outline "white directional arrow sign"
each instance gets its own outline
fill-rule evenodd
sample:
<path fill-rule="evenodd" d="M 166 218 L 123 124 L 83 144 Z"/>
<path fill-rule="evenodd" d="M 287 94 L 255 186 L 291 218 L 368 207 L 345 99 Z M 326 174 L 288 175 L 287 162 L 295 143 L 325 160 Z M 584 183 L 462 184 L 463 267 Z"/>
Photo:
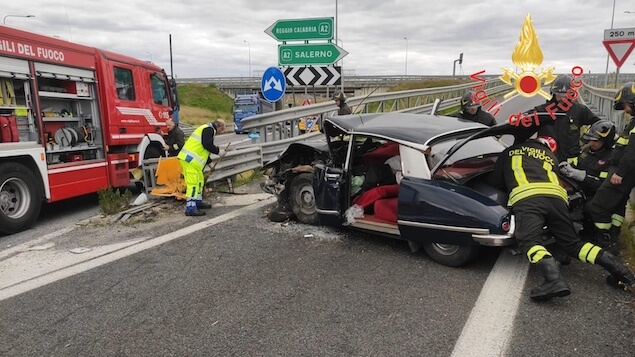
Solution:
<path fill-rule="evenodd" d="M 287 85 L 307 86 L 334 85 L 341 85 L 341 67 L 337 66 L 328 66 L 326 67 L 288 67 L 284 69 L 284 73 Z"/>

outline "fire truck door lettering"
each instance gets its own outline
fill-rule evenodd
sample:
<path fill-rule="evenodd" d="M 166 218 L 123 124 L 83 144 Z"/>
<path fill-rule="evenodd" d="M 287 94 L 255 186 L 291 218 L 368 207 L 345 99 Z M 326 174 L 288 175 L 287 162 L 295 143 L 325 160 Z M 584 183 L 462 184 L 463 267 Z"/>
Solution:
<path fill-rule="evenodd" d="M 117 107 L 117 109 L 121 114 L 129 116 L 142 116 L 146 119 L 149 124 L 154 125 L 161 125 L 164 123 L 160 123 L 154 115 L 149 109 L 139 108 Z"/>

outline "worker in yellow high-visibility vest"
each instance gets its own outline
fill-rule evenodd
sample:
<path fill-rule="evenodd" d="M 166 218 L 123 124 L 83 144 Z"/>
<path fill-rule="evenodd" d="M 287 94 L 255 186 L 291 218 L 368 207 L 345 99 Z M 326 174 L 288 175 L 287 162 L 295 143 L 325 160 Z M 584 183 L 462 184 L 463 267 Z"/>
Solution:
<path fill-rule="evenodd" d="M 199 209 L 208 209 L 212 206 L 202 200 L 202 195 L 204 183 L 203 167 L 212 160 L 209 158 L 210 152 L 219 156 L 221 149 L 214 144 L 214 139 L 216 135 L 221 133 L 225 128 L 225 121 L 219 118 L 212 123 L 205 124 L 198 127 L 190 136 L 179 153 L 178 158 L 180 162 L 184 176 L 187 188 L 186 197 L 186 205 L 185 216 L 201 216 L 206 214 Z"/>

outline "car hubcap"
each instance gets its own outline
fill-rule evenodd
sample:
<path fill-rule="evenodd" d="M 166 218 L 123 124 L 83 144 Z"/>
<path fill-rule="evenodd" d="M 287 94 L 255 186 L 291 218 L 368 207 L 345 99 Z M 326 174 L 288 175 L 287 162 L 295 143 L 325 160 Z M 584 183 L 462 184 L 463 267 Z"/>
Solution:
<path fill-rule="evenodd" d="M 22 217 L 28 211 L 28 202 L 30 202 L 30 194 L 27 185 L 21 180 L 15 178 L 11 178 L 3 182 L 0 188 L 0 211 L 6 216 L 15 219 Z"/>
<path fill-rule="evenodd" d="M 311 186 L 304 186 L 298 191 L 298 195 L 296 198 L 296 202 L 298 202 L 302 212 L 306 214 L 312 214 L 315 210 L 315 203 L 313 187 Z"/>
<path fill-rule="evenodd" d="M 448 244 L 434 243 L 433 246 L 436 251 L 441 254 L 446 255 L 452 255 L 456 253 L 459 250 L 460 246 L 451 244 Z"/>

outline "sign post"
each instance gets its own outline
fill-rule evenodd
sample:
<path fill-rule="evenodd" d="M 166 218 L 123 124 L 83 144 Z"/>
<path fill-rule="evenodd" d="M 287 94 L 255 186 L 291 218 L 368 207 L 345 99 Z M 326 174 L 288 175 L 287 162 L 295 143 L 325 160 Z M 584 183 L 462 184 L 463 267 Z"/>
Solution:
<path fill-rule="evenodd" d="M 618 79 L 620 67 L 624 64 L 631 53 L 635 48 L 635 28 L 623 28 L 621 29 L 608 29 L 604 31 L 604 39 L 603 43 L 609 54 L 615 63 L 617 67 L 616 71 L 615 86 L 617 88 Z"/>

